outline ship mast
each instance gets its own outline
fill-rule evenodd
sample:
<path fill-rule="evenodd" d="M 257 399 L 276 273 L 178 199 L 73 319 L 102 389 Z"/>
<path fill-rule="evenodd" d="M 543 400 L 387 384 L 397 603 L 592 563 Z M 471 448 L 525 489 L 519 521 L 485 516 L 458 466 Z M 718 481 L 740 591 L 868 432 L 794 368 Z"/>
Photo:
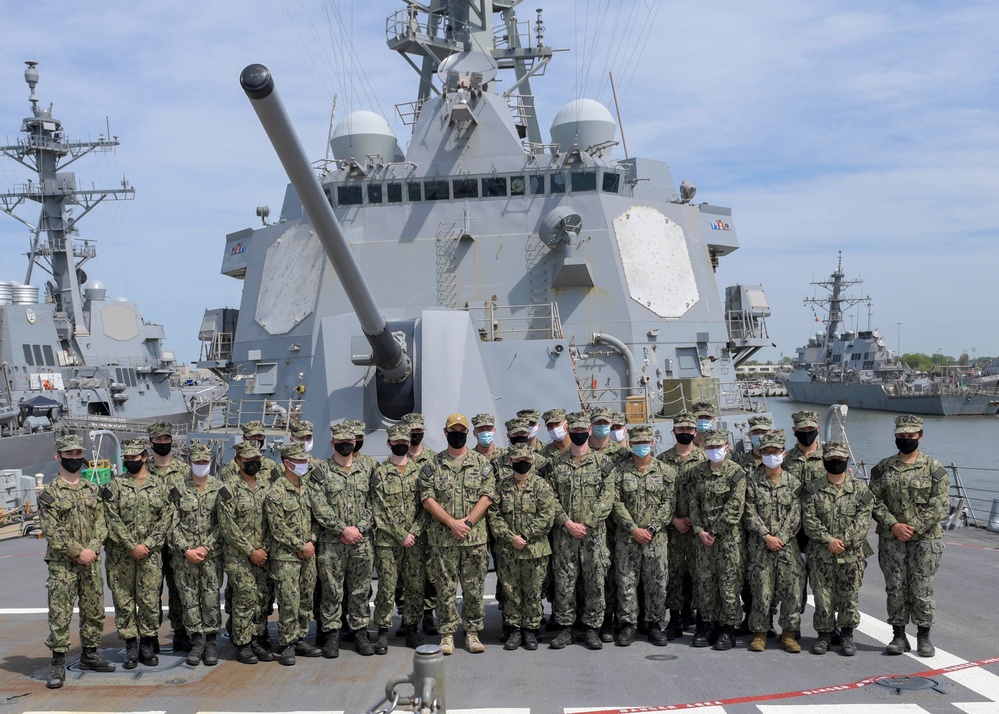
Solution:
<path fill-rule="evenodd" d="M 135 192 L 123 178 L 121 188 L 77 190 L 75 173 L 63 170 L 81 157 L 92 152 L 108 152 L 118 146 L 118 138 L 101 135 L 93 142 L 69 141 L 64 138 L 61 122 L 53 117 L 51 104 L 47 109 L 40 107 L 35 91 L 39 76 L 35 61 L 26 61 L 25 80 L 30 89 L 31 116 L 22 121 L 22 130 L 27 136 L 13 145 L 0 146 L 0 152 L 37 174 L 37 179 L 0 194 L 0 210 L 28 227 L 33 234 L 25 283 L 30 283 L 35 264 L 53 276 L 47 287 L 56 307 L 56 325 L 65 349 L 72 348 L 72 338 L 90 335 L 84 316 L 80 283 L 86 279 L 81 267 L 97 254 L 94 241 L 74 241 L 79 220 L 105 199 L 131 200 Z M 34 226 L 13 211 L 28 200 L 41 204 L 40 216 Z M 82 207 L 82 213 L 74 217 L 71 211 L 74 206 Z"/>
<path fill-rule="evenodd" d="M 831 350 L 838 334 L 839 325 L 843 322 L 845 311 L 856 304 L 865 303 L 870 307 L 871 301 L 870 297 L 853 297 L 844 295 L 844 291 L 856 285 L 862 285 L 863 281 L 859 279 L 846 280 L 842 267 L 842 254 L 839 250 L 837 267 L 828 281 L 815 281 L 810 284 L 829 290 L 829 296 L 805 298 L 804 305 L 813 305 L 827 311 L 823 348 L 823 362 L 828 364 Z"/>

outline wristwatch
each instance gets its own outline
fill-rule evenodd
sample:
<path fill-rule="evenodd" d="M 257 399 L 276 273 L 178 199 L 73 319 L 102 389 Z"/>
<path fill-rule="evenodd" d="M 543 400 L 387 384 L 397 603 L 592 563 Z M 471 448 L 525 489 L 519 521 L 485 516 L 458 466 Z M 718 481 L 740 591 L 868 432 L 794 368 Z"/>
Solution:
<path fill-rule="evenodd" d="M 366 530 L 362 527 L 358 526 L 357 529 L 362 536 L 364 535 L 365 531 Z"/>
<path fill-rule="evenodd" d="M 474 524 L 468 519 L 467 518 L 464 522 L 469 528 L 473 528 L 474 526 Z"/>
<path fill-rule="evenodd" d="M 657 530 L 654 525 L 649 525 L 646 529 L 650 534 L 654 535 L 658 531 Z"/>

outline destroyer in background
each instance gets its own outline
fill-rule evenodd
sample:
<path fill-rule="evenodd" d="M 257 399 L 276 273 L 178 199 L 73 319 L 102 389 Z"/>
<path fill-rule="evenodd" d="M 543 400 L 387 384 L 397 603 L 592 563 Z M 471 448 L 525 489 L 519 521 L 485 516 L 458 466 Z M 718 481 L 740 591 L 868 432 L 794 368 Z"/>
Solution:
<path fill-rule="evenodd" d="M 936 377 L 916 374 L 889 349 L 879 329 L 839 333 L 845 310 L 859 303 L 869 303 L 871 298 L 845 295 L 845 290 L 863 283 L 860 279 L 846 280 L 840 255 L 837 267 L 828 280 L 812 283 L 828 291 L 828 295 L 805 299 L 805 303 L 818 306 L 826 311 L 825 330 L 811 338 L 807 345 L 797 349 L 792 373 L 785 382 L 789 397 L 796 401 L 821 405 L 844 404 L 855 408 L 929 415 L 991 415 L 999 411 L 999 395 L 994 382 L 989 385 L 961 382 L 960 377 Z"/>
<path fill-rule="evenodd" d="M 164 327 L 144 321 L 136 304 L 122 297 L 108 301 L 103 283 L 88 279 L 82 266 L 97 256 L 95 241 L 79 239 L 78 221 L 104 200 L 131 199 L 135 190 L 123 180 L 120 187 L 81 189 L 75 174 L 64 168 L 89 153 L 110 151 L 119 144 L 117 137 L 101 135 L 95 142 L 68 140 L 60 121 L 53 116 L 52 105 L 43 109 L 35 92 L 39 77 L 35 62 L 29 61 L 24 77 L 30 89 L 31 115 L 22 121 L 23 137 L 17 143 L 0 147 L 2 154 L 30 170 L 36 176 L 0 195 L 0 210 L 24 224 L 30 231 L 27 272 L 23 284 L 0 281 L 0 470 L 19 469 L 28 474 L 55 474 L 53 428 L 81 430 L 85 438 L 89 429 L 144 430 L 146 423 L 158 420 L 186 422 L 189 413 L 181 390 L 170 383 L 176 360 L 164 347 Z M 40 214 L 33 222 L 18 215 L 17 209 L 31 202 L 41 205 Z M 32 282 L 35 266 L 46 273 L 43 298 Z"/>
<path fill-rule="evenodd" d="M 617 126 L 606 107 L 587 98 L 570 101 L 555 115 L 547 142 L 542 136 L 530 87 L 554 55 L 545 42 L 540 10 L 531 23 L 517 18 L 517 0 L 487 3 L 434 0 L 425 6 L 410 2 L 387 21 L 387 43 L 418 72 L 418 98 L 397 110 L 412 132 L 404 152 L 385 118 L 368 111 L 352 112 L 334 127 L 331 144 L 335 163 L 317 179 L 295 137 L 265 67 L 251 66 L 242 74 L 244 87 L 291 179 L 278 220 L 268 222 L 269 210 L 258 208 L 265 226 L 228 235 L 220 272 L 243 282 L 241 308 L 206 311 L 200 367 L 212 369 L 230 383 L 228 411 L 201 415 L 203 429 L 262 417 L 270 423 L 298 414 L 318 424 L 359 417 L 373 430 L 381 430 L 411 411 L 421 411 L 436 428 L 453 411 L 494 413 L 501 422 L 523 408 L 610 406 L 636 422 L 671 416 L 697 400 L 713 401 L 730 429 L 763 404 L 747 402 L 736 380 L 736 365 L 770 343 L 764 323 L 769 311 L 761 286 L 729 286 L 723 303 L 715 277 L 716 263 L 739 247 L 730 208 L 692 201 L 696 189 L 684 181 L 678 190 L 666 162 L 633 156 L 615 159 Z M 435 449 L 444 446 L 441 432 L 432 427 L 426 439 Z M 384 436 L 367 440 L 377 449 Z"/>

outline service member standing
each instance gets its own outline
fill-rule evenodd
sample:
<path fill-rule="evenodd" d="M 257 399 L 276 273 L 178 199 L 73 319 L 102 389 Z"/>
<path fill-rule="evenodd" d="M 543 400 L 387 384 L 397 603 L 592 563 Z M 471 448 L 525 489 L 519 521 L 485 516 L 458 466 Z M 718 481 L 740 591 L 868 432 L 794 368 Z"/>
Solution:
<path fill-rule="evenodd" d="M 793 432 L 797 443 L 784 455 L 783 470 L 797 477 L 803 486 L 807 486 L 813 480 L 824 478 L 826 473 L 824 467 L 818 428 L 818 412 L 806 410 L 797 412 L 792 414 Z"/>
<path fill-rule="evenodd" d="M 912 415 L 902 415 L 895 419 L 895 442 L 898 453 L 879 462 L 871 472 L 870 488 L 883 508 L 874 514 L 878 518 L 879 562 L 886 581 L 888 621 L 893 626 L 893 638 L 885 650 L 888 655 L 897 655 L 911 649 L 904 629 L 911 620 L 917 627 L 917 655 L 925 657 L 933 656 L 936 651 L 929 638 L 934 612 L 933 587 L 944 549 L 941 522 L 947 515 L 949 504 L 949 477 L 940 462 L 921 452 L 919 446 L 923 436 L 923 419 Z"/>
<path fill-rule="evenodd" d="M 413 412 L 403 416 L 402 421 L 410 427 L 410 449 L 408 453 L 409 459 L 415 462 L 421 468 L 433 459 L 436 454 L 424 446 L 423 441 L 425 434 L 425 418 L 422 414 Z M 437 605 L 437 591 L 432 568 L 425 567 L 424 611 L 422 625 L 423 633 L 427 635 L 437 635 L 439 631 L 433 615 Z M 423 537 L 425 564 L 429 566 L 429 554 L 430 550 L 425 529 Z"/>
<path fill-rule="evenodd" d="M 78 436 L 69 435 L 57 438 L 55 459 L 59 464 L 58 474 L 44 489 L 38 498 L 40 526 L 47 542 L 45 559 L 48 569 L 48 614 L 50 634 L 45 644 L 53 653 L 50 673 L 46 686 L 51 689 L 61 688 L 65 680 L 65 657 L 70 645 L 69 628 L 75 604 L 80 603 L 80 636 L 83 652 L 80 661 L 80 669 L 102 672 L 114 672 L 115 666 L 98 653 L 104 625 L 103 583 L 100 567 L 100 551 L 107 536 L 106 518 L 97 486 L 79 476 L 84 463 L 82 439 Z"/>
<path fill-rule="evenodd" d="M 569 449 L 571 442 L 569 438 L 566 420 L 566 410 L 559 408 L 554 408 L 546 411 L 542 416 L 551 441 L 542 447 L 541 455 L 550 460 L 561 454 L 565 453 Z"/>
<path fill-rule="evenodd" d="M 242 434 L 243 443 L 251 443 L 257 447 L 261 453 L 261 472 L 263 480 L 269 481 L 283 474 L 283 467 L 265 455 L 266 435 L 266 428 L 263 421 L 256 420 L 243 423 L 239 427 Z M 240 466 L 234 458 L 222 468 L 218 478 L 225 482 L 238 477 Z"/>

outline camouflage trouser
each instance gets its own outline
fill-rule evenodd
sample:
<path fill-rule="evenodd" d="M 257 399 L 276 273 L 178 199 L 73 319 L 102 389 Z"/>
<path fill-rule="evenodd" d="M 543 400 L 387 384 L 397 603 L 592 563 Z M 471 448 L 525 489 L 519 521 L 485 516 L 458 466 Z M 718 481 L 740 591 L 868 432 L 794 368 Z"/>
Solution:
<path fill-rule="evenodd" d="M 778 552 L 770 552 L 761 541 L 753 541 L 748 548 L 747 577 L 752 593 L 752 608 L 749 615 L 749 628 L 753 633 L 766 632 L 770 626 L 773 611 L 779 606 L 779 624 L 783 631 L 799 631 L 805 573 L 796 540 L 792 539 Z M 749 538 L 759 538 L 754 533 Z"/>
<path fill-rule="evenodd" d="M 817 633 L 830 632 L 836 627 L 855 627 L 860 624 L 859 595 L 867 560 L 860 558 L 838 564 L 833 557 L 815 556 L 814 550 L 809 556 L 809 576 L 814 598 L 815 610 L 813 617 L 813 625 Z"/>
<path fill-rule="evenodd" d="M 70 644 L 69 627 L 73 615 L 74 605 L 79 601 L 80 617 L 80 639 L 83 647 L 99 647 L 105 620 L 102 580 L 99 557 L 92 565 L 84 566 L 72 561 L 49 561 L 47 582 L 50 635 L 46 642 L 47 648 L 57 653 L 67 653 Z"/>
<path fill-rule="evenodd" d="M 548 568 L 549 556 L 533 558 L 514 558 L 512 549 L 503 547 L 498 554 L 497 573 L 503 575 L 501 580 L 504 596 L 504 618 L 511 628 L 539 629 L 543 610 L 542 605 L 542 592 Z"/>
<path fill-rule="evenodd" d="M 115 609 L 115 624 L 121 639 L 155 636 L 158 632 L 162 615 L 162 611 L 159 587 L 162 581 L 162 550 L 151 551 L 145 559 L 134 560 L 126 549 L 110 545 L 106 550 L 106 569 L 108 586 L 111 592 Z"/>
<path fill-rule="evenodd" d="M 225 570 L 227 578 L 227 592 L 232 592 L 226 606 L 232 614 L 232 644 L 239 646 L 250 644 L 251 638 L 265 634 L 271 602 L 273 598 L 273 588 L 269 576 L 267 564 L 261 567 L 253 565 L 247 556 L 237 553 L 227 552 Z"/>
<path fill-rule="evenodd" d="M 283 647 L 288 646 L 305 637 L 308 633 L 311 609 L 316 579 L 316 557 L 307 560 L 287 561 L 271 561 L 270 577 L 274 583 L 278 608 L 278 642 Z"/>
<path fill-rule="evenodd" d="M 616 541 L 614 547 L 615 576 L 619 601 L 618 610 L 618 619 L 621 624 L 637 625 L 639 614 L 639 581 L 644 586 L 644 616 L 646 621 L 659 623 L 666 618 L 666 602 L 665 597 L 668 560 L 668 547 L 666 538 L 654 538 L 649 545 L 640 545 L 633 540 L 627 541 Z"/>
<path fill-rule="evenodd" d="M 364 538 L 354 546 L 347 546 L 337 540 L 325 539 L 319 543 L 316 566 L 322 586 L 322 600 L 320 608 L 320 626 L 328 632 L 340 629 L 345 596 L 347 601 L 344 623 L 353 631 L 366 628 L 370 618 L 369 595 L 374 555 L 374 548 L 370 538 Z"/>
<path fill-rule="evenodd" d="M 484 598 L 484 583 L 488 566 L 488 549 L 486 544 L 474 546 L 436 546 L 432 548 L 431 561 L 438 592 L 437 607 L 440 623 L 440 633 L 444 635 L 456 633 L 459 619 L 456 600 L 459 581 L 461 585 L 463 598 L 461 620 L 465 632 L 477 632 L 482 629 L 485 615 Z"/>
<path fill-rule="evenodd" d="M 668 546 L 668 567 L 666 593 L 666 606 L 670 609 L 678 612 L 692 608 L 693 591 L 692 582 L 694 542 L 694 535 L 691 531 L 681 534 L 671 526 L 667 527 Z"/>
<path fill-rule="evenodd" d="M 168 619 L 172 630 L 184 629 L 183 608 L 175 578 L 174 563 L 178 560 L 184 560 L 183 556 L 175 554 L 164 546 L 162 554 L 163 579 L 160 584 L 158 600 L 162 599 L 163 586 L 165 581 L 168 597 Z M 162 609 L 158 620 L 162 621 Z"/>
<path fill-rule="evenodd" d="M 572 626 L 576 618 L 576 583 L 581 581 L 583 589 L 583 611 L 580 618 L 587 627 L 596 628 L 601 626 L 606 608 L 604 583 L 609 569 L 609 552 L 604 532 L 589 534 L 580 539 L 575 539 L 563 528 L 558 528 L 554 531 L 552 556 L 555 585 L 555 601 L 553 605 L 553 613 L 557 624 L 563 627 Z"/>
<path fill-rule="evenodd" d="M 424 551 L 422 542 L 418 539 L 410 549 L 399 546 L 375 546 L 375 562 L 378 579 L 378 587 L 375 600 L 374 623 L 379 628 L 391 627 L 394 598 L 397 585 L 401 582 L 403 589 L 401 615 L 403 625 L 417 625 L 423 612 L 423 604 L 422 600 L 425 576 Z"/>
<path fill-rule="evenodd" d="M 910 621 L 917 626 L 928 627 L 932 625 L 934 612 L 934 579 L 940 564 L 944 548 L 942 539 L 900 541 L 892 536 L 879 537 L 878 559 L 885 579 L 887 598 L 888 623 L 894 625 L 907 625 Z"/>
<path fill-rule="evenodd" d="M 616 566 L 617 554 L 615 545 L 617 526 L 608 518 L 606 538 L 608 545 L 608 569 L 605 578 L 605 619 L 617 615 L 619 608 L 619 586 L 616 574 L 617 570 Z"/>
<path fill-rule="evenodd" d="M 423 608 L 425 613 L 431 613 L 437 608 L 438 596 L 436 581 L 436 575 L 433 568 L 429 566 L 429 555 L 432 549 L 425 536 L 419 539 L 425 558 L 425 580 L 423 594 Z"/>
<path fill-rule="evenodd" d="M 175 554 L 173 562 L 174 576 L 183 607 L 183 626 L 189 634 L 217 634 L 221 626 L 221 592 L 223 576 L 223 562 L 221 557 L 207 558 L 199 564 L 189 563 L 186 558 Z"/>
<path fill-rule="evenodd" d="M 737 626 L 743 619 L 739 598 L 743 578 L 741 532 L 737 527 L 730 533 L 718 536 L 712 546 L 708 547 L 697 537 L 694 549 L 694 602 L 704 621 L 717 621 L 724 625 Z"/>

